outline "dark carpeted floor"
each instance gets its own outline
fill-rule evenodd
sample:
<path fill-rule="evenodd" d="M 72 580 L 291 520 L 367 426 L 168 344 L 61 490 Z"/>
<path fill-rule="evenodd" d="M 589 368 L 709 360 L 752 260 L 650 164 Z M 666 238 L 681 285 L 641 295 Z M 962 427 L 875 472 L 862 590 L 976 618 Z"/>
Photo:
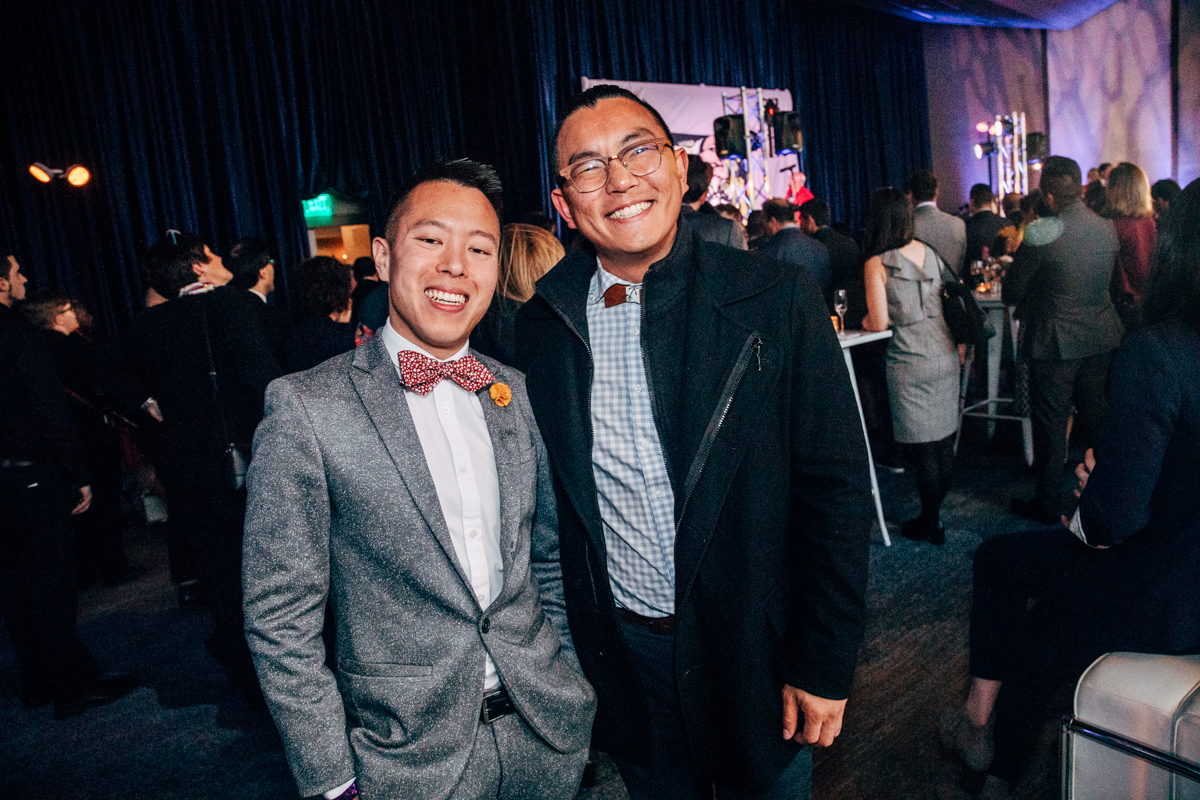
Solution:
<path fill-rule="evenodd" d="M 16 668 L 6 634 L 0 637 L 0 800 L 33 796 L 49 800 L 97 800 L 134 795 L 162 800 L 288 799 L 297 797 L 274 727 L 265 712 L 247 703 L 200 647 L 208 625 L 205 611 L 179 608 L 167 577 L 164 542 L 156 531 L 131 531 L 126 544 L 142 576 L 122 587 L 89 589 L 80 595 L 79 631 L 104 668 L 136 671 L 143 686 L 116 703 L 63 722 L 53 721 L 49 707 L 27 713 L 20 706 Z M 1008 512 L 1009 497 L 1031 495 L 1033 483 L 1022 461 L 1015 427 L 1002 423 L 995 442 L 988 443 L 977 427 L 967 430 L 958 458 L 954 485 L 943 511 L 948 537 L 944 548 L 900 539 L 893 524 L 893 547 L 885 548 L 877 536 L 871 552 L 870 620 L 843 732 L 834 746 L 816 755 L 815 798 L 963 798 L 956 770 L 939 759 L 935 730 L 937 711 L 961 698 L 965 685 L 972 554 L 983 537 L 1031 527 Z M 1064 690 L 1047 714 L 1043 758 L 1017 791 L 1021 798 L 1057 797 L 1057 717 L 1065 710 L 1070 691 Z M 916 515 L 916 491 L 911 476 L 880 474 L 887 518 L 894 523 Z M 599 786 L 579 793 L 579 798 L 625 798 L 624 790 L 609 761 L 601 762 Z"/>

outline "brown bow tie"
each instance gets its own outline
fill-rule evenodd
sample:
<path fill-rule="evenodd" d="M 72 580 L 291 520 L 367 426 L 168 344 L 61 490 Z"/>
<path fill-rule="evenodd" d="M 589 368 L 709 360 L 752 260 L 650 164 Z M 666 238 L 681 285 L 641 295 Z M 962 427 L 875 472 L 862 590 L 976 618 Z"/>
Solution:
<path fill-rule="evenodd" d="M 641 298 L 642 286 L 629 286 L 618 283 L 609 287 L 603 294 L 605 308 L 609 308 L 626 302 L 641 303 Z"/>

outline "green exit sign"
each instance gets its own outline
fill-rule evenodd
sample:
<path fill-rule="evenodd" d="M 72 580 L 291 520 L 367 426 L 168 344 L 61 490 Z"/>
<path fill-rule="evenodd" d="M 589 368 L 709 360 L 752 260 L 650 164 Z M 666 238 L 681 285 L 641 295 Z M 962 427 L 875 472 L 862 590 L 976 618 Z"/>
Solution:
<path fill-rule="evenodd" d="M 317 218 L 325 218 L 332 217 L 333 213 L 333 202 L 330 193 L 323 193 L 311 199 L 302 201 L 303 209 L 303 213 L 306 219 Z"/>

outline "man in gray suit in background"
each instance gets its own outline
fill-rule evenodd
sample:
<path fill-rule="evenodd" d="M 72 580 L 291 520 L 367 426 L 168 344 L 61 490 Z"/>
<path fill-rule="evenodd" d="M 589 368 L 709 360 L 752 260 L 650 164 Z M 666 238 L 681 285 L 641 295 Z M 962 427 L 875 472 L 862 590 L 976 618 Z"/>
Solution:
<path fill-rule="evenodd" d="M 386 236 L 371 243 L 379 274 L 389 279 L 389 319 L 375 338 L 354 351 L 271 383 L 250 469 L 244 567 L 246 628 L 257 671 L 301 795 L 369 798 L 489 798 L 554 800 L 574 796 L 586 761 L 595 699 L 575 657 L 565 616 L 554 496 L 546 451 L 530 409 L 521 373 L 468 352 L 468 337 L 494 295 L 498 265 L 500 184 L 492 168 L 464 160 L 431 165 L 409 181 L 389 215 Z M 328 669 L 321 633 L 327 602 L 336 624 L 336 671 Z"/>
<path fill-rule="evenodd" d="M 962 275 L 967 244 L 965 222 L 958 217 L 940 210 L 937 205 L 938 193 L 938 180 L 929 170 L 919 170 L 910 175 L 909 190 L 914 209 L 914 237 L 932 247 L 955 275 Z"/>
<path fill-rule="evenodd" d="M 1124 331 L 1109 294 L 1109 284 L 1119 244 L 1113 223 L 1096 215 L 1081 200 L 1081 172 L 1078 163 L 1068 158 L 1056 156 L 1044 160 L 1040 185 L 1056 215 L 1039 219 L 1028 226 L 1003 283 L 1003 303 L 1016 306 L 1016 316 L 1022 323 L 1021 354 L 1029 361 L 1031 413 L 1034 441 L 1035 469 L 1039 477 L 1036 497 L 1029 501 L 1013 498 L 1012 510 L 1022 517 L 1047 524 L 1057 524 L 1062 513 L 1062 483 L 1068 419 L 1073 401 L 1089 432 L 1098 432 L 1106 409 L 1106 385 L 1112 353 L 1120 343 Z"/>
<path fill-rule="evenodd" d="M 767 225 L 772 237 L 759 247 L 757 252 L 775 259 L 802 267 L 813 279 L 824 294 L 829 288 L 831 280 L 830 252 L 826 246 L 802 230 L 799 226 L 796 207 L 780 197 L 765 201 L 761 209 L 767 214 Z"/>
<path fill-rule="evenodd" d="M 744 226 L 717 213 L 706 202 L 709 187 L 713 173 L 712 166 L 695 155 L 688 155 L 688 191 L 684 194 L 681 212 L 689 224 L 701 239 L 743 250 L 748 250 L 748 240 Z"/>

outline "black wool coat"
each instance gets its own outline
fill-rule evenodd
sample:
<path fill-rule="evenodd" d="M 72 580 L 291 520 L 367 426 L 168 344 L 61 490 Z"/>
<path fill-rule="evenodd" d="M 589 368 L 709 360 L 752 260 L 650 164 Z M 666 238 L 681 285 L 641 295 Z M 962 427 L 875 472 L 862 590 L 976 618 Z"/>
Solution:
<path fill-rule="evenodd" d="M 676 502 L 676 677 L 696 773 L 752 787 L 769 785 L 800 748 L 781 739 L 783 683 L 831 699 L 847 697 L 864 628 L 869 530 L 873 514 L 864 444 L 848 374 L 819 289 L 803 271 L 759 255 L 701 241 L 682 218 L 672 251 L 647 271 L 641 340 L 655 423 L 663 446 Z M 590 400 L 592 366 L 584 304 L 597 259 L 584 249 L 567 257 L 539 282 L 537 294 L 517 316 L 517 347 L 535 414 L 549 452 L 559 504 L 561 555 L 569 622 L 580 661 L 600 700 L 593 741 L 603 750 L 636 760 L 648 752 L 647 720 L 621 637 L 608 577 L 604 536 L 592 470 Z"/>

